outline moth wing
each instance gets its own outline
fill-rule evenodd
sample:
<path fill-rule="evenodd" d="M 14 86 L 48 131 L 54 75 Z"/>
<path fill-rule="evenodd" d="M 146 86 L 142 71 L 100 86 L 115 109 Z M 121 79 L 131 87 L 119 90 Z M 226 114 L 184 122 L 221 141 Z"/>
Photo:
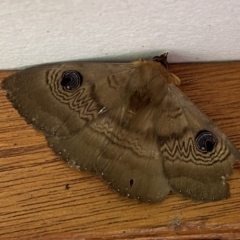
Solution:
<path fill-rule="evenodd" d="M 99 63 L 69 62 L 71 63 L 48 64 L 30 68 L 20 71 L 4 80 L 2 86 L 7 92 L 8 97 L 20 114 L 25 118 L 27 122 L 32 124 L 38 129 L 42 130 L 47 135 L 53 135 L 65 137 L 78 130 L 88 122 L 93 120 L 98 116 L 99 112 L 118 104 L 126 98 L 125 94 L 129 79 L 127 77 L 131 77 L 134 67 L 132 63 L 121 64 Z M 62 82 L 64 73 L 73 71 L 79 73 L 82 79 L 74 79 L 81 85 L 70 91 L 65 90 Z"/>
<path fill-rule="evenodd" d="M 56 153 L 61 152 L 62 157 L 71 165 L 79 169 L 99 172 L 110 187 L 117 191 L 120 195 L 125 196 L 145 202 L 158 202 L 163 200 L 168 194 L 170 189 L 163 172 L 161 158 L 158 148 L 156 136 L 152 124 L 152 117 L 155 113 L 155 109 L 147 108 L 138 113 L 138 117 L 132 119 L 131 113 L 126 112 L 125 106 L 120 106 L 104 113 L 93 121 L 86 125 L 67 139 L 62 139 L 55 137 L 47 137 L 49 143 L 53 148 Z"/>
<path fill-rule="evenodd" d="M 4 80 L 3 87 L 8 91 L 8 96 L 23 117 L 37 128 L 43 131 L 50 146 L 58 154 L 71 166 L 92 172 L 99 172 L 110 186 L 124 196 L 150 202 L 157 202 L 162 200 L 168 195 L 170 188 L 163 173 L 161 159 L 156 142 L 156 137 L 151 118 L 147 115 L 154 115 L 155 108 L 146 108 L 138 113 L 138 117 L 134 118 L 132 114 L 127 109 L 132 92 L 129 83 L 134 84 L 140 76 L 136 73 L 134 64 L 80 63 L 70 63 L 68 64 L 50 64 L 32 68 L 22 71 Z M 63 76 L 66 71 L 77 71 L 82 77 L 81 86 L 67 92 L 63 87 Z M 145 131 L 140 129 L 145 126 Z"/>
<path fill-rule="evenodd" d="M 210 201 L 224 199 L 230 196 L 228 183 L 226 181 L 226 177 L 232 173 L 232 166 L 236 159 L 240 159 L 240 154 L 224 133 L 221 132 L 218 127 L 195 106 L 176 86 L 169 84 L 168 91 L 162 103 L 162 110 L 159 115 L 156 129 L 159 141 L 159 147 L 164 159 L 163 164 L 164 172 L 173 191 L 196 200 L 201 200 Z M 210 144 L 210 151 L 200 151 L 196 144 Z M 202 132 L 201 142 L 196 136 Z"/>

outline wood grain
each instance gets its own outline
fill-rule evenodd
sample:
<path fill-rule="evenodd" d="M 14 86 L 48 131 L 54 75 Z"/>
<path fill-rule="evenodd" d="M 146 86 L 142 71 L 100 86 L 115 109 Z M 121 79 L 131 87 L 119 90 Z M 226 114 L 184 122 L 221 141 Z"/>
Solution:
<path fill-rule="evenodd" d="M 97 176 L 71 169 L 52 152 L 47 146 L 45 139 L 41 133 L 33 129 L 31 125 L 27 125 L 7 99 L 5 91 L 0 90 L 0 225 L 0 239 L 74 239 L 128 239 L 132 238 L 157 239 L 214 239 L 218 238 L 233 239 L 240 238 L 240 165 L 237 161 L 234 167 L 234 172 L 229 179 L 231 194 L 231 199 L 209 203 L 195 202 L 172 193 L 163 203 L 153 205 L 143 204 L 119 196 L 110 190 Z M 201 109 L 226 133 L 239 150 L 240 148 L 240 61 L 230 63 L 176 64 L 170 65 L 170 70 L 182 79 L 182 91 Z M 13 73 L 13 71 L 1 71 L 0 80 Z"/>

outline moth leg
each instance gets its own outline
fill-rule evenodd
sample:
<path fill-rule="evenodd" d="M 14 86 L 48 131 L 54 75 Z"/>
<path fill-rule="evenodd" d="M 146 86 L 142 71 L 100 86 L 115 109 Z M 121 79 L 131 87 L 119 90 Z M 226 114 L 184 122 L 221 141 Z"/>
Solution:
<path fill-rule="evenodd" d="M 170 72 L 171 79 L 173 84 L 177 86 L 180 86 L 181 85 L 181 81 L 180 78 L 178 78 L 175 74 L 171 73 Z"/>

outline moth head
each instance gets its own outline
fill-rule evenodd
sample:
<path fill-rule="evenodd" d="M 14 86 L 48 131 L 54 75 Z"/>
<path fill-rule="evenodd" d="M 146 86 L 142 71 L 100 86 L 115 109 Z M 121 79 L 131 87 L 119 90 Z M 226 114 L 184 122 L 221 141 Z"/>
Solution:
<path fill-rule="evenodd" d="M 217 143 L 217 139 L 215 135 L 211 132 L 206 130 L 202 130 L 198 132 L 195 139 L 197 149 L 202 152 L 205 153 L 213 151 Z"/>
<path fill-rule="evenodd" d="M 64 89 L 64 90 L 71 91 L 75 90 L 76 89 L 82 85 L 83 78 L 81 74 L 78 72 L 73 70 L 70 70 L 66 71 L 62 74 L 61 85 Z"/>
<path fill-rule="evenodd" d="M 168 53 L 166 53 L 162 54 L 163 55 L 153 57 L 152 60 L 158 62 L 162 65 L 168 70 L 168 64 L 167 57 Z"/>

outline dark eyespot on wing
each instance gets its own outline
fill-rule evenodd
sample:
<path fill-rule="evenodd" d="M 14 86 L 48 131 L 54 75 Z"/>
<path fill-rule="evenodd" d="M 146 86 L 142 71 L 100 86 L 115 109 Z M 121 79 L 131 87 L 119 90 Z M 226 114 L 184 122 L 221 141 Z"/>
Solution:
<path fill-rule="evenodd" d="M 204 153 L 213 151 L 214 148 L 217 143 L 217 139 L 214 134 L 209 131 L 205 130 L 202 130 L 198 132 L 195 139 L 197 149 L 202 152 Z"/>
<path fill-rule="evenodd" d="M 71 70 L 64 72 L 62 76 L 61 84 L 64 88 L 65 89 L 69 91 L 74 90 L 81 86 L 82 84 L 83 78 L 81 74 L 79 72 L 75 71 L 69 71 Z"/>

